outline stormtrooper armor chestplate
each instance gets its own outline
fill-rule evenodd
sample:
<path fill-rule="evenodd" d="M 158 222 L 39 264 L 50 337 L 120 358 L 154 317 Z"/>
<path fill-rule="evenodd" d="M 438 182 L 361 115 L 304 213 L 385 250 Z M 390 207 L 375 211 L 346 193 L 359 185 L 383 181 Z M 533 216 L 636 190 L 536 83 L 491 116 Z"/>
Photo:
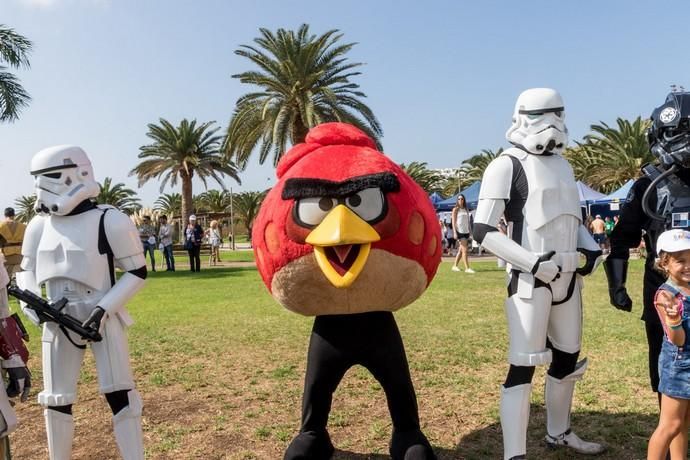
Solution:
<path fill-rule="evenodd" d="M 110 280 L 108 256 L 99 252 L 99 224 L 103 210 L 96 209 L 72 216 L 51 216 L 46 220 L 37 250 L 36 269 L 36 282 L 46 284 L 47 297 L 53 302 L 65 297 L 69 300 L 68 312 L 78 318 L 84 320 L 99 301 L 111 287 Z"/>
<path fill-rule="evenodd" d="M 524 172 L 528 187 L 528 192 L 522 210 L 523 222 L 514 222 L 512 233 L 517 242 L 530 251 L 541 254 L 552 250 L 557 252 L 555 260 L 562 268 L 564 272 L 574 271 L 580 261 L 577 251 L 577 236 L 581 218 L 579 195 L 571 166 L 561 155 L 542 155 L 530 154 L 518 149 L 509 149 L 505 153 L 517 159 Z M 516 231 L 522 232 L 517 239 Z M 522 225 L 519 229 L 514 227 Z"/>

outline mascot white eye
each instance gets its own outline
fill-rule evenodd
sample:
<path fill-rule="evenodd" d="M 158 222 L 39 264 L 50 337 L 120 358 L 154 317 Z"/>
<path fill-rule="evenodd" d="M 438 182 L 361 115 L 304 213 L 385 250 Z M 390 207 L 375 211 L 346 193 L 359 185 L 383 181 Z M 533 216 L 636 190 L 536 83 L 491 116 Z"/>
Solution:
<path fill-rule="evenodd" d="M 296 207 L 296 214 L 299 222 L 301 222 L 309 226 L 315 226 L 319 224 L 333 208 L 337 207 L 338 201 L 336 198 L 324 197 L 311 197 L 298 200 Z"/>
<path fill-rule="evenodd" d="M 345 205 L 364 220 L 370 223 L 376 221 L 385 216 L 385 201 L 384 196 L 380 188 L 368 188 L 346 198 Z"/>

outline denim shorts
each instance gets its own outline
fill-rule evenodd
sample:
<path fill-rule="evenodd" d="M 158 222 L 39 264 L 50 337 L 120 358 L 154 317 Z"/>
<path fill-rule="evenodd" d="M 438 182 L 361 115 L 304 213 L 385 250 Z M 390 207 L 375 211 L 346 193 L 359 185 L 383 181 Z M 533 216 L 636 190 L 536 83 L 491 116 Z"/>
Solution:
<path fill-rule="evenodd" d="M 676 346 L 664 339 L 661 352 L 659 356 L 659 370 L 660 380 L 658 389 L 660 393 L 672 397 L 682 399 L 690 399 L 690 350 Z"/>

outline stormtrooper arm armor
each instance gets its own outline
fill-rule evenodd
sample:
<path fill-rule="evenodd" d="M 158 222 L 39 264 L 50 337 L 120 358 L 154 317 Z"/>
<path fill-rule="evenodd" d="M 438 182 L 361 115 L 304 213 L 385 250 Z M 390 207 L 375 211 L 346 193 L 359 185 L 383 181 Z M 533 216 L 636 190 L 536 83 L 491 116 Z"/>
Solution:
<path fill-rule="evenodd" d="M 130 218 L 123 213 L 116 209 L 109 209 L 105 216 L 105 227 L 106 237 L 114 258 L 114 265 L 125 272 L 99 302 L 98 306 L 111 315 L 117 313 L 143 286 L 147 275 L 146 262 L 138 232 Z"/>
<path fill-rule="evenodd" d="M 111 289 L 107 292 L 99 302 L 99 306 L 107 313 L 111 315 L 118 312 L 143 286 L 147 275 L 143 253 L 139 255 L 117 260 L 116 265 L 123 270 L 126 270 Z"/>
<path fill-rule="evenodd" d="M 477 207 L 473 232 L 478 243 L 496 255 L 510 263 L 513 267 L 522 271 L 534 274 L 537 278 L 545 282 L 551 282 L 559 272 L 558 266 L 548 259 L 554 254 L 546 254 L 540 257 L 524 248 L 497 229 L 498 223 L 505 210 L 505 201 L 501 199 L 480 199 Z"/>
<path fill-rule="evenodd" d="M 584 276 L 590 274 L 596 270 L 603 258 L 603 254 L 599 246 L 588 231 L 583 225 L 580 225 L 578 229 L 577 242 L 577 250 L 583 254 L 586 258 L 586 262 L 584 266 L 577 269 L 577 273 Z"/>

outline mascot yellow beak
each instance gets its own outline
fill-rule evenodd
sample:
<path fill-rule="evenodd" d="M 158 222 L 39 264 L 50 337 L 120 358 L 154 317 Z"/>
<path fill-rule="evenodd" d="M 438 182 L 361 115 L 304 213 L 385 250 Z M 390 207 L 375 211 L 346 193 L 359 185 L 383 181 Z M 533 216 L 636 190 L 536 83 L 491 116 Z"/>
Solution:
<path fill-rule="evenodd" d="M 342 288 L 349 287 L 356 279 L 363 269 L 369 254 L 371 243 L 381 240 L 380 236 L 373 227 L 344 205 L 337 205 L 306 238 L 306 242 L 314 247 L 314 252 L 318 265 L 326 277 L 335 287 Z"/>

